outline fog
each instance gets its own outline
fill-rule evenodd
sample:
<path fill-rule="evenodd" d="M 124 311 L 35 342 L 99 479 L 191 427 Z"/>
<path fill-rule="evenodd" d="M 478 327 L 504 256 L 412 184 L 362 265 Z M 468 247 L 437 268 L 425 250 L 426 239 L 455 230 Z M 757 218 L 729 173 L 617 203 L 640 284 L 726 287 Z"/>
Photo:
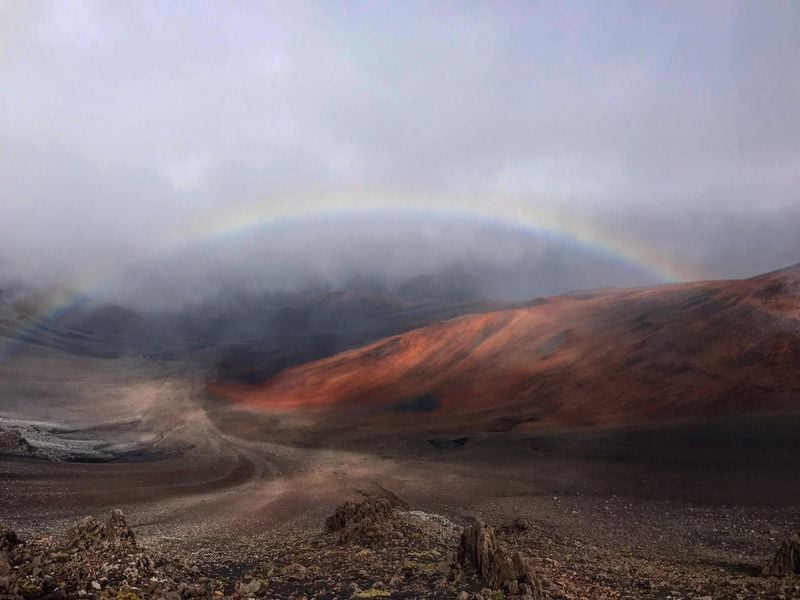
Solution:
<path fill-rule="evenodd" d="M 120 300 L 175 303 L 234 289 L 287 289 L 320 283 L 339 285 L 359 275 L 389 282 L 456 268 L 487 274 L 488 295 L 515 296 L 597 285 L 651 283 L 666 279 L 633 256 L 621 257 L 606 249 L 506 218 L 487 226 L 492 206 L 513 205 L 557 215 L 560 224 L 587 223 L 603 237 L 664 255 L 702 277 L 740 277 L 800 261 L 800 35 L 800 4 L 792 2 L 317 3 L 303 2 L 11 2 L 0 8 L 0 279 L 96 290 Z M 214 225 L 240 221 L 254 213 L 266 225 L 219 236 Z M 414 216 L 392 214 L 412 205 Z"/>

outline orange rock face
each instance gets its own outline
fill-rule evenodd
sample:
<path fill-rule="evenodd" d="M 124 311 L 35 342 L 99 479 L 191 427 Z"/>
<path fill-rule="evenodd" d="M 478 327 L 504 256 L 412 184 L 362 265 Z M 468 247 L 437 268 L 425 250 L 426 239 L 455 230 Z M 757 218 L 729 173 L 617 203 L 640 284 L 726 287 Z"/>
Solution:
<path fill-rule="evenodd" d="M 701 282 L 630 290 L 602 290 L 550 298 L 519 308 L 453 319 L 379 341 L 367 346 L 286 370 L 263 384 L 257 386 L 212 384 L 208 391 L 254 410 L 299 412 L 358 421 L 392 429 L 420 431 L 459 429 L 471 431 L 516 430 L 539 426 L 611 425 L 719 415 L 800 406 L 800 266 L 746 280 Z"/>

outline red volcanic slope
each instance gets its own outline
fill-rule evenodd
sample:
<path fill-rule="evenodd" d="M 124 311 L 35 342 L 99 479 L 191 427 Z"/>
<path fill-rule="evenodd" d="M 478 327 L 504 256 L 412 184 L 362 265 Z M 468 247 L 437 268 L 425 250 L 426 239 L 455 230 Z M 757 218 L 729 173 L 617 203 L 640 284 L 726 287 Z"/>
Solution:
<path fill-rule="evenodd" d="M 286 370 L 264 384 L 253 386 L 217 384 L 209 386 L 210 392 L 257 410 L 296 411 L 413 430 L 431 430 L 454 427 L 470 430 L 506 430 L 540 423 L 556 425 L 596 425 L 641 422 L 800 406 L 800 265 L 747 280 L 701 282 L 632 290 L 605 290 L 554 297 L 515 309 L 457 318 L 382 340 L 367 346 Z"/>

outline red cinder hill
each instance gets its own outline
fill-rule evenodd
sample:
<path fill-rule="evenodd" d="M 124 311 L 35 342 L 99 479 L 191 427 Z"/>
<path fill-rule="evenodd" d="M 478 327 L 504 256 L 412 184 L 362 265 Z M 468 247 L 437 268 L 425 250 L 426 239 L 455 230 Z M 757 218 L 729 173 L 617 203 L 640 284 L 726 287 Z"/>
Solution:
<path fill-rule="evenodd" d="M 439 430 L 453 428 L 476 431 L 516 430 L 543 425 L 565 426 L 626 424 L 800 407 L 800 269 L 800 265 L 750 279 L 679 284 L 643 289 L 602 290 L 542 299 L 520 308 L 456 318 L 379 341 L 364 347 L 289 369 L 258 386 L 211 384 L 208 391 L 254 410 L 300 412 L 308 416 L 411 431 Z"/>

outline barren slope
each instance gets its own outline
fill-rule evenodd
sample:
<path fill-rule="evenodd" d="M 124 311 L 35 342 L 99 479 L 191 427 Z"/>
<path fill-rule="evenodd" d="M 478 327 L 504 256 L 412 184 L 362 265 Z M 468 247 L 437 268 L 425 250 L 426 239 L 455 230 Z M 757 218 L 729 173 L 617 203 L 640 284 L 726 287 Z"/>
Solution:
<path fill-rule="evenodd" d="M 289 369 L 259 386 L 212 384 L 208 391 L 253 409 L 280 412 L 299 412 L 308 417 L 405 430 L 505 430 L 541 424 L 570 426 L 636 423 L 800 406 L 800 265 L 747 280 L 703 282 L 632 290 L 604 290 L 549 298 L 521 308 L 457 318 L 382 340 L 364 347 Z"/>

